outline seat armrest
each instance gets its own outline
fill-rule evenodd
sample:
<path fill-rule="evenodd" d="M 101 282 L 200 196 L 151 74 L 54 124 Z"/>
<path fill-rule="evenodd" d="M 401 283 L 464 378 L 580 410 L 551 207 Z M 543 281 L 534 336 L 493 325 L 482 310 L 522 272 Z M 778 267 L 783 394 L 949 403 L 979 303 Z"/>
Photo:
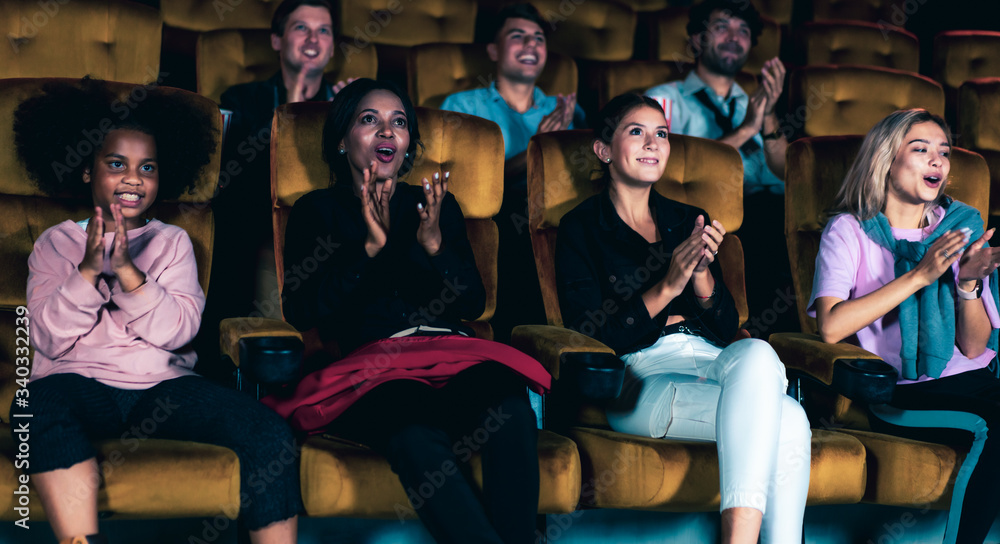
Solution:
<path fill-rule="evenodd" d="M 891 399 L 898 376 L 897 371 L 878 356 L 857 346 L 844 343 L 831 344 L 822 341 L 817 335 L 798 333 L 777 333 L 770 336 L 769 342 L 789 371 L 794 374 L 804 375 L 829 387 L 843 396 L 871 404 L 888 403 Z"/>
<path fill-rule="evenodd" d="M 617 397 L 620 393 L 624 378 L 625 364 L 611 348 L 592 338 L 582 334 L 565 328 L 545 325 L 523 325 L 515 328 L 512 333 L 511 346 L 535 358 L 549 371 L 554 380 L 560 380 L 564 387 L 568 385 L 585 398 L 596 400 L 604 400 Z"/>
<path fill-rule="evenodd" d="M 236 366 L 240 367 L 240 340 L 247 338 L 262 337 L 292 337 L 302 341 L 302 334 L 291 325 L 283 321 L 263 318 L 226 318 L 220 324 L 220 350 L 222 355 L 230 358 Z"/>
<path fill-rule="evenodd" d="M 279 320 L 242 318 L 224 319 L 220 325 L 220 348 L 223 355 L 231 358 L 238 369 L 238 388 L 244 378 L 256 384 L 268 388 L 280 387 L 297 382 L 301 374 L 304 345 L 301 334 L 290 325 Z"/>

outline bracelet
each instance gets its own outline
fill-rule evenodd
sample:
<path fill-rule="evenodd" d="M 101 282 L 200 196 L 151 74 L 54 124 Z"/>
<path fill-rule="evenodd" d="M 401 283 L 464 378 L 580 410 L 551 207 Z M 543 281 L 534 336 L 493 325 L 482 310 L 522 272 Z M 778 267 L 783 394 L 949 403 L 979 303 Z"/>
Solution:
<path fill-rule="evenodd" d="M 973 300 L 981 298 L 982 294 L 983 287 L 983 283 L 982 279 L 978 279 L 976 285 L 973 291 L 965 291 L 956 285 L 956 293 L 959 298 L 965 300 Z"/>
<path fill-rule="evenodd" d="M 695 297 L 701 299 L 709 299 L 713 298 L 716 294 L 716 289 L 714 286 L 713 289 L 712 293 L 708 296 L 702 296 L 695 294 Z"/>
<path fill-rule="evenodd" d="M 781 134 L 779 129 L 775 129 L 773 132 L 766 134 L 762 134 L 762 139 L 766 141 L 767 140 L 776 140 L 780 138 Z"/>

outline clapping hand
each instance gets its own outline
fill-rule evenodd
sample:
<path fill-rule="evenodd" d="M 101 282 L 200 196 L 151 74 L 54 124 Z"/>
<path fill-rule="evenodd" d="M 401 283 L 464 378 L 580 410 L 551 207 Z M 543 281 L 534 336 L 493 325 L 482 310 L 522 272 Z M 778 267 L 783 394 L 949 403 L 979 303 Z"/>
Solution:
<path fill-rule="evenodd" d="M 959 281 L 976 281 L 987 277 L 1000 266 L 1000 247 L 991 247 L 986 245 L 987 241 L 991 238 L 996 229 L 990 229 L 984 233 L 982 237 L 968 247 L 960 258 L 959 265 Z"/>
<path fill-rule="evenodd" d="M 539 124 L 537 132 L 544 133 L 562 130 L 566 130 L 572 122 L 576 104 L 576 92 L 565 96 L 561 95 L 557 95 L 557 104 L 554 110 L 549 114 L 545 116 Z"/>
<path fill-rule="evenodd" d="M 450 172 L 445 171 L 442 179 L 436 171 L 429 182 L 427 178 L 422 179 L 426 204 L 418 204 L 418 212 L 420 223 L 416 235 L 417 240 L 429 255 L 435 255 L 440 252 L 442 243 L 442 236 L 440 228 L 440 214 L 441 206 L 447 191 Z"/>
<path fill-rule="evenodd" d="M 367 168 L 363 170 L 363 183 L 361 189 L 362 213 L 368 232 L 365 242 L 365 249 L 369 257 L 373 257 L 378 254 L 387 242 L 390 225 L 390 214 L 389 203 L 393 192 L 394 178 L 388 178 L 382 184 L 380 189 L 375 185 L 375 173 L 376 164 L 373 160 Z"/>
<path fill-rule="evenodd" d="M 774 114 L 776 104 L 782 93 L 786 71 L 781 61 L 776 57 L 765 62 L 761 72 L 761 90 L 766 103 L 764 110 L 764 115 L 770 115 Z"/>

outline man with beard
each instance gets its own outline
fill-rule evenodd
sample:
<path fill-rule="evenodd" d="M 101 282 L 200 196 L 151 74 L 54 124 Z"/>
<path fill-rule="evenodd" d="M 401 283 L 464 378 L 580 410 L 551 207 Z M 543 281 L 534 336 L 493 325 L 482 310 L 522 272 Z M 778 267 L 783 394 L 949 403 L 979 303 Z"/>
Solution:
<path fill-rule="evenodd" d="M 751 47 L 756 44 L 762 27 L 759 13 L 748 0 L 707 0 L 691 8 L 687 30 L 696 60 L 694 68 L 684 80 L 660 85 L 649 89 L 646 94 L 671 110 L 666 112 L 670 132 L 719 140 L 738 149 L 744 165 L 744 222 L 738 234 L 744 245 L 747 268 L 748 295 L 751 314 L 750 329 L 765 339 L 770 332 L 797 330 L 797 323 L 786 246 L 783 233 L 785 153 L 788 143 L 781 131 L 775 109 L 784 87 L 785 68 L 777 57 L 767 61 L 761 71 L 759 88 L 750 96 L 736 83 L 735 77 L 745 64 Z"/>

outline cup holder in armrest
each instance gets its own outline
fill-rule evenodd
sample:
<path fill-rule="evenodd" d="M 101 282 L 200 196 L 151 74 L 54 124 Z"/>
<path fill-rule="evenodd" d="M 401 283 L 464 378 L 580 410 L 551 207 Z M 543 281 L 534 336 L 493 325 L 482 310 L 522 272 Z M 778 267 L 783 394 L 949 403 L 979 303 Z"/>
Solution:
<path fill-rule="evenodd" d="M 832 386 L 839 393 L 853 400 L 863 401 L 872 404 L 883 404 L 891 401 L 898 376 L 898 372 L 893 367 L 881 360 L 867 359 L 840 359 L 835 362 L 834 367 Z"/>
<path fill-rule="evenodd" d="M 280 337 L 247 337 L 239 340 L 240 360 L 240 369 L 248 374 L 250 378 L 262 385 L 269 386 L 284 385 L 298 381 L 302 362 L 304 344 L 297 338 L 288 336 Z"/>
<path fill-rule="evenodd" d="M 606 400 L 615 398 L 620 394 L 624 378 L 625 368 L 624 362 L 614 354 L 606 353 L 565 353 L 561 358 L 560 371 L 561 379 L 573 385 L 579 394 L 586 398 L 594 400 Z"/>

